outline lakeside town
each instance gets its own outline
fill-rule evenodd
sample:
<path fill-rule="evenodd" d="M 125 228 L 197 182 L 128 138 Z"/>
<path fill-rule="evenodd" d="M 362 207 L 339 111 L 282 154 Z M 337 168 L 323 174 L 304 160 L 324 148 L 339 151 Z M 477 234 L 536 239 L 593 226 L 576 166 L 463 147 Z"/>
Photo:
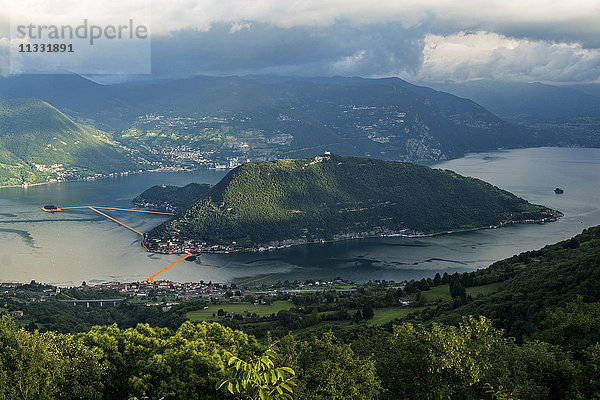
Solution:
<path fill-rule="evenodd" d="M 88 284 L 84 281 L 81 285 L 67 288 L 32 281 L 28 284 L 16 282 L 0 282 L 0 297 L 17 298 L 24 302 L 31 302 L 35 303 L 53 301 L 80 303 L 85 303 L 89 309 L 91 302 L 100 302 L 104 300 L 105 304 L 110 304 L 115 301 L 129 300 L 137 304 L 148 306 L 161 306 L 170 307 L 186 301 L 200 299 L 210 302 L 237 302 L 246 300 L 251 296 L 259 296 L 258 304 L 266 304 L 266 299 L 274 297 L 281 293 L 293 295 L 327 291 L 351 292 L 356 291 L 355 285 L 350 282 L 337 278 L 332 280 L 314 280 L 287 282 L 279 282 L 270 286 L 264 285 L 258 288 L 239 288 L 234 282 L 228 285 L 210 282 L 175 282 L 166 280 L 154 281 L 147 280 L 134 282 L 120 282 L 116 281 L 93 284 Z M 0 311 L 6 311 L 12 316 L 18 318 L 25 316 L 22 310 L 6 310 L 0 306 Z M 67 295 L 65 291 L 74 290 L 82 294 L 84 298 L 77 298 Z"/>

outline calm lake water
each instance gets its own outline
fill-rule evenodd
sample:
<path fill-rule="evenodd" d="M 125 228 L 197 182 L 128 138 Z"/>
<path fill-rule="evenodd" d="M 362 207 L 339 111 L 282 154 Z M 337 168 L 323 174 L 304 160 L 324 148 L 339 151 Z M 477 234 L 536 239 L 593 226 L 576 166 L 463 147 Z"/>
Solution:
<path fill-rule="evenodd" d="M 437 168 L 453 170 L 461 174 L 480 178 L 535 203 L 562 211 L 566 215 L 560 221 L 543 225 L 519 225 L 497 229 L 419 239 L 395 238 L 366 239 L 297 247 L 261 254 L 202 255 L 194 262 L 181 262 L 156 278 L 178 281 L 204 281 L 247 283 L 273 282 L 278 280 L 343 278 L 358 281 L 374 279 L 401 280 L 433 276 L 437 272 L 468 271 L 488 266 L 495 261 L 568 238 L 591 226 L 600 225 L 600 149 L 550 148 L 536 148 L 472 154 L 462 158 L 433 165 Z M 178 256 L 165 256 L 148 253 L 140 246 L 138 235 L 88 210 L 76 210 L 52 214 L 41 211 L 40 206 L 47 204 L 62 206 L 94 205 L 127 208 L 134 197 L 152 185 L 161 184 L 183 185 L 192 182 L 217 183 L 226 171 L 196 171 L 144 174 L 87 182 L 60 183 L 26 188 L 0 188 L 0 281 L 28 282 L 32 280 L 65 286 L 107 281 L 132 281 L 144 279 L 177 260 Z M 107 212 L 140 231 L 146 231 L 163 221 L 165 217 L 112 211 Z M 554 187 L 564 188 L 565 194 L 554 195 Z"/>

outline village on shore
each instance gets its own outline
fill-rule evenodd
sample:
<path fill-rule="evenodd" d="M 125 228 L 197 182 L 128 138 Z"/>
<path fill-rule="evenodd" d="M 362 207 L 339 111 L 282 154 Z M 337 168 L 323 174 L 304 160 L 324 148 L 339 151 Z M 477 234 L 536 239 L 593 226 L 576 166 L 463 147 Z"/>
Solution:
<path fill-rule="evenodd" d="M 210 282 L 174 282 L 165 280 L 157 281 L 151 281 L 147 280 L 127 283 L 117 282 L 106 282 L 90 285 L 84 281 L 81 285 L 69 288 L 77 290 L 83 294 L 86 299 L 74 298 L 65 295 L 62 287 L 38 283 L 34 281 L 28 284 L 13 282 L 0 282 L 0 295 L 11 296 L 17 296 L 24 292 L 24 288 L 36 286 L 35 290 L 25 290 L 31 294 L 22 300 L 29 302 L 42 302 L 59 300 L 63 302 L 84 303 L 89 307 L 92 302 L 98 303 L 102 301 L 109 303 L 116 301 L 128 300 L 148 306 L 161 306 L 170 307 L 185 301 L 199 299 L 222 302 L 237 301 L 243 301 L 249 297 L 259 295 L 263 298 L 275 297 L 280 293 L 286 293 L 292 295 L 323 291 L 332 291 L 351 292 L 356 290 L 353 284 L 339 278 L 334 280 L 318 281 L 311 280 L 279 283 L 254 289 L 239 288 L 234 282 L 228 285 Z M 9 313 L 14 317 L 23 317 L 23 312 L 19 310 L 14 310 Z"/>

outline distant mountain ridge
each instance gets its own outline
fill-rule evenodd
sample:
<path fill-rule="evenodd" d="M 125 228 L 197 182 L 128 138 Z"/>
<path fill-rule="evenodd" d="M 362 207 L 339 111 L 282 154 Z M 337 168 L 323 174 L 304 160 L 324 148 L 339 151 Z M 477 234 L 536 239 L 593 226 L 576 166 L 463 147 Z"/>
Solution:
<path fill-rule="evenodd" d="M 247 249 L 261 246 L 309 243 L 314 241 L 394 234 L 432 233 L 495 226 L 508 222 L 554 218 L 557 214 L 543 207 L 530 204 L 510 193 L 477 179 L 463 177 L 450 171 L 435 170 L 419 165 L 366 158 L 347 157 L 325 154 L 314 158 L 247 163 L 233 170 L 188 208 L 172 220 L 161 225 L 147 235 L 148 245 L 159 250 L 174 252 L 182 251 L 185 241 L 194 240 L 200 243 L 238 247 Z"/>
<path fill-rule="evenodd" d="M 600 148 L 600 113 L 597 114 L 576 116 L 550 119 L 527 124 L 528 128 L 536 131 L 538 135 L 543 136 L 550 139 L 555 145 L 563 147 L 591 147 Z"/>
<path fill-rule="evenodd" d="M 594 114 L 600 114 L 600 91 L 594 91 L 584 86 L 579 87 L 554 86 L 537 82 L 531 83 L 491 81 L 480 80 L 461 83 L 432 83 L 431 87 L 462 97 L 471 99 L 505 120 L 514 123 L 530 124 L 538 121 L 573 117 Z"/>
<path fill-rule="evenodd" d="M 73 117 L 111 133 L 115 139 L 129 146 L 150 146 L 168 158 L 177 153 L 177 161 L 209 159 L 217 163 L 223 163 L 229 160 L 265 160 L 289 157 L 304 157 L 328 150 L 342 155 L 371 156 L 385 159 L 424 162 L 459 157 L 468 152 L 493 150 L 502 147 L 522 147 L 542 144 L 533 132 L 508 124 L 474 102 L 427 88 L 416 86 L 397 78 L 373 79 L 337 77 L 327 78 L 294 78 L 259 76 L 235 77 L 198 77 L 173 81 L 141 82 L 107 86 L 97 84 L 75 75 L 61 76 L 20 76 L 0 79 L 1 97 L 35 97 L 49 102 Z"/>

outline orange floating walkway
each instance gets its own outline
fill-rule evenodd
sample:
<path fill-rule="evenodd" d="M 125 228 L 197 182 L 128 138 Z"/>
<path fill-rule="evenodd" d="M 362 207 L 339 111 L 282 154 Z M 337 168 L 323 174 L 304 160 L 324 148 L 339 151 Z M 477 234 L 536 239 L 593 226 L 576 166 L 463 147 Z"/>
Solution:
<path fill-rule="evenodd" d="M 132 212 L 145 213 L 153 214 L 166 215 L 174 215 L 176 214 L 167 212 L 149 211 L 146 210 L 128 209 L 109 207 L 89 206 L 88 206 L 79 206 L 75 207 L 63 207 L 58 209 L 58 211 L 70 209 L 79 209 L 90 208 L 111 210 L 124 211 Z"/>
<path fill-rule="evenodd" d="M 49 212 L 53 212 L 72 209 L 89 209 L 111 220 L 136 233 L 144 237 L 143 233 L 135 229 L 103 212 L 98 209 L 107 210 L 124 211 L 133 212 L 166 215 L 175 215 L 174 213 L 129 209 L 109 207 L 91 206 L 76 206 L 74 207 L 63 207 L 50 210 L 43 207 L 42 210 Z M 162 273 L 175 265 L 193 255 L 188 252 L 186 256 L 178 260 L 157 272 L 149 277 L 148 278 L 149 281 L 154 281 L 154 277 Z M 142 239 L 142 246 L 148 251 L 152 251 L 146 247 Z"/>
<path fill-rule="evenodd" d="M 137 233 L 142 236 L 144 234 L 135 229 L 116 219 L 100 211 L 93 207 L 87 207 L 90 209 L 106 217 L 123 226 Z"/>
<path fill-rule="evenodd" d="M 167 266 L 148 278 L 149 281 L 154 281 L 154 277 L 162 273 L 175 265 L 193 255 L 191 253 L 187 253 L 187 255 L 186 256 Z"/>

